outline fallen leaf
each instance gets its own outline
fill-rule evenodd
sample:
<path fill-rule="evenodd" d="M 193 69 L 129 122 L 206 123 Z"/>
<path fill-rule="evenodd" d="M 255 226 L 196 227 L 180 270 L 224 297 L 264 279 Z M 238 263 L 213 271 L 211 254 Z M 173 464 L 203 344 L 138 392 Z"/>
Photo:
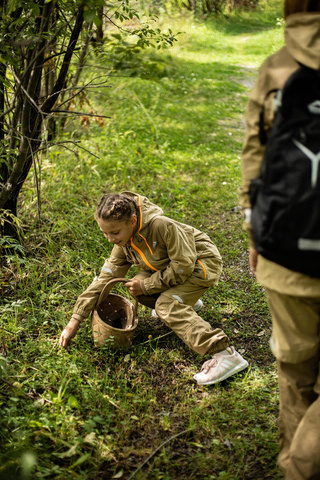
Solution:
<path fill-rule="evenodd" d="M 123 475 L 123 470 L 121 470 L 115 474 L 112 478 L 114 479 L 121 478 Z"/>

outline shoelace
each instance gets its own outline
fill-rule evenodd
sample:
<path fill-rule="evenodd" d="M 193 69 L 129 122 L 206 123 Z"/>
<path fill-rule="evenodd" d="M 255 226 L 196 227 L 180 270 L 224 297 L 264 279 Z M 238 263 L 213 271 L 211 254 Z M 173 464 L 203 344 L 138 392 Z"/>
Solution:
<path fill-rule="evenodd" d="M 206 361 L 202 366 L 201 372 L 203 371 L 205 374 L 208 373 L 209 370 L 217 364 L 218 360 L 217 358 L 213 358 L 211 359 Z"/>

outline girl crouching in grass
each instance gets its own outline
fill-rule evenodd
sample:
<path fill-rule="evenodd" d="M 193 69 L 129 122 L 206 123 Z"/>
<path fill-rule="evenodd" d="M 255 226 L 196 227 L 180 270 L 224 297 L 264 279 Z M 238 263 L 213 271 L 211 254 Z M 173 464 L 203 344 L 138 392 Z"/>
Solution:
<path fill-rule="evenodd" d="M 102 197 L 96 209 L 95 218 L 104 236 L 114 245 L 109 259 L 105 261 L 99 276 L 76 301 L 72 318 L 61 334 L 60 345 L 66 348 L 70 339 L 75 336 L 81 322 L 90 315 L 105 284 L 113 278 L 125 277 L 131 265 L 136 265 L 141 271 L 125 283 L 131 295 L 137 297 L 140 303 L 154 309 L 161 320 L 170 328 L 194 351 L 204 356 L 209 354 L 212 358 L 204 362 L 201 371 L 192 378 L 200 385 L 210 385 L 223 380 L 246 368 L 249 364 L 234 348 L 229 346 L 229 338 L 219 327 L 214 329 L 197 314 L 196 310 L 202 303 L 199 299 L 209 287 L 217 285 L 222 269 L 222 260 L 217 248 L 207 235 L 192 227 L 178 222 L 163 215 L 162 209 L 149 201 L 146 197 L 129 192 L 118 194 L 107 194 Z"/>

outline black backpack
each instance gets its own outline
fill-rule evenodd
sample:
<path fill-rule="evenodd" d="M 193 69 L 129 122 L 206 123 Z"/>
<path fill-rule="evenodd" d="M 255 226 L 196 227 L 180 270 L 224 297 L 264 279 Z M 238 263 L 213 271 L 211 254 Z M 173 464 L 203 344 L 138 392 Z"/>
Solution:
<path fill-rule="evenodd" d="M 320 278 L 320 71 L 302 66 L 292 74 L 276 97 L 277 108 L 271 133 L 266 142 L 266 147 L 260 176 L 251 182 L 250 193 L 252 208 L 251 220 L 254 243 L 259 253 L 266 258 L 292 270 Z M 260 128 L 260 139 L 262 143 L 267 139 L 264 138 L 265 130 L 261 123 Z"/>

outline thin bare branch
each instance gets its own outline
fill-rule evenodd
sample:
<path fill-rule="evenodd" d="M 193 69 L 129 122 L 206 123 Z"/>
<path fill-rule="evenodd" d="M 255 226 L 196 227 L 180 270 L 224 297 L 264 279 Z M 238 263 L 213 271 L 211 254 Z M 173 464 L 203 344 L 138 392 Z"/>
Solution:
<path fill-rule="evenodd" d="M 81 112 L 66 110 L 52 109 L 51 112 L 60 113 L 64 113 L 70 115 L 75 115 L 88 116 L 102 118 L 112 118 L 109 116 L 102 115 L 91 113 Z"/>
<path fill-rule="evenodd" d="M 40 106 L 38 105 L 37 104 L 26 89 L 25 89 L 21 83 L 20 79 L 16 76 L 15 72 L 12 69 L 12 73 L 16 81 L 20 87 L 23 92 L 30 102 L 34 107 L 43 117 L 44 119 L 47 114 L 41 110 Z"/>
<path fill-rule="evenodd" d="M 73 153 L 77 156 L 78 154 L 73 150 L 64 144 L 70 143 L 75 145 L 82 150 L 88 153 L 98 159 L 100 158 L 89 150 L 82 146 L 80 141 L 60 141 L 58 142 L 54 142 L 51 144 L 48 142 L 47 142 L 45 147 L 39 148 L 38 151 L 39 152 L 43 150 L 46 150 L 55 146 L 59 146 L 60 145 Z"/>
<path fill-rule="evenodd" d="M 57 107 L 58 108 L 59 108 L 63 105 L 70 102 L 71 100 L 77 96 L 83 91 L 87 89 L 93 88 L 106 87 L 106 85 L 104 85 L 107 81 L 97 84 L 92 84 L 92 83 L 95 79 L 100 77 L 96 77 L 82 87 L 77 86 L 71 87 L 70 87 L 63 89 L 59 92 L 59 94 L 69 92 L 67 91 L 72 91 L 72 92 L 76 89 L 78 89 L 72 96 L 60 103 Z M 109 84 L 107 87 L 110 88 Z M 50 97 L 51 96 L 47 97 L 50 98 Z"/>
<path fill-rule="evenodd" d="M 77 84 L 79 80 L 80 76 L 85 64 L 85 58 L 86 58 L 90 40 L 92 36 L 92 34 L 90 31 L 92 24 L 92 23 L 88 25 L 88 29 L 83 47 L 82 47 L 78 62 L 77 68 L 72 84 L 74 88 Z"/>
<path fill-rule="evenodd" d="M 26 69 L 25 69 L 23 77 L 21 81 L 23 83 L 25 83 L 25 78 L 29 76 L 31 71 L 34 67 L 34 66 L 37 61 L 39 56 L 43 55 L 44 51 L 49 51 L 52 46 L 56 43 L 58 37 L 65 27 L 65 26 L 66 25 L 62 24 L 51 38 L 52 39 L 47 39 L 47 43 L 42 47 L 34 57 L 34 58 L 28 60 Z"/>
<path fill-rule="evenodd" d="M 36 156 L 34 152 L 33 153 L 31 148 L 32 161 L 33 165 L 35 182 L 36 188 L 37 198 L 38 216 L 39 220 L 41 216 L 41 197 L 40 193 L 41 187 L 41 168 L 37 169 L 36 160 Z"/>
<path fill-rule="evenodd" d="M 132 480 L 135 476 L 143 467 L 146 463 L 148 463 L 151 458 L 163 447 L 168 443 L 176 438 L 185 434 L 191 431 L 191 429 L 187 429 L 170 437 L 170 438 L 165 441 L 150 454 L 147 458 L 131 475 L 128 480 Z"/>
<path fill-rule="evenodd" d="M 80 7 L 75 22 L 67 49 L 67 53 L 65 54 L 63 62 L 55 85 L 52 90 L 50 98 L 45 101 L 43 105 L 43 109 L 46 113 L 50 111 L 59 95 L 59 92 L 63 89 L 66 77 L 69 69 L 72 56 L 76 47 L 77 42 L 81 31 L 84 19 L 83 18 L 83 7 Z"/>
<path fill-rule="evenodd" d="M 67 52 L 67 50 L 63 50 L 58 53 L 54 54 L 53 54 L 45 58 L 44 63 L 44 64 L 53 59 L 54 58 L 59 57 L 66 54 Z M 80 46 L 79 48 L 75 48 L 74 52 L 75 51 L 80 50 Z"/>
<path fill-rule="evenodd" d="M 59 3 L 57 4 L 59 12 L 64 19 L 66 24 L 68 27 L 70 31 L 71 34 L 72 32 L 72 27 L 70 23 L 66 17 L 64 12 L 62 8 L 59 5 Z"/>

